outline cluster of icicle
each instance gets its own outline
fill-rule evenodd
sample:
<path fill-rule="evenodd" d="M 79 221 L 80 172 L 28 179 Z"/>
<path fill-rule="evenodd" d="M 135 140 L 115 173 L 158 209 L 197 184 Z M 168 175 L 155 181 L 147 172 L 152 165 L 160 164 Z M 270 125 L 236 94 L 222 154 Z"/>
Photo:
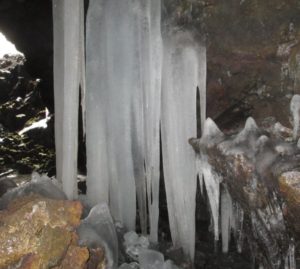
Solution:
<path fill-rule="evenodd" d="M 158 235 L 160 160 L 160 132 L 161 137 L 164 173 L 170 228 L 174 246 L 183 248 L 185 253 L 193 261 L 195 248 L 195 200 L 197 180 L 198 175 L 202 189 L 204 180 L 209 200 L 215 237 L 218 241 L 219 233 L 219 211 L 220 183 L 223 179 L 212 170 L 204 151 L 197 156 L 187 142 L 189 138 L 197 136 L 196 109 L 196 99 L 197 87 L 200 91 L 202 136 L 201 141 L 207 145 L 219 139 L 222 134 L 210 119 L 206 120 L 206 49 L 197 43 L 190 32 L 170 29 L 161 34 L 161 0 L 90 0 L 85 26 L 83 0 L 53 0 L 54 36 L 54 79 L 55 101 L 55 125 L 57 177 L 63 184 L 63 188 L 69 199 L 77 198 L 77 160 L 79 89 L 81 89 L 84 125 L 86 132 L 87 158 L 87 197 L 90 205 L 106 202 L 114 219 L 123 223 L 128 230 L 135 230 L 137 201 L 141 227 L 144 234 L 150 226 L 150 240 L 157 243 Z M 221 197 L 221 219 L 223 251 L 227 252 L 231 228 L 235 229 L 237 238 L 241 237 L 241 221 L 236 221 L 244 216 L 242 210 L 232 202 L 228 192 L 224 190 Z M 298 100 L 296 100 L 294 110 L 298 109 Z M 298 126 L 294 132 L 298 132 Z"/>
<path fill-rule="evenodd" d="M 201 94 L 201 118 L 205 120 L 206 49 L 195 42 L 191 32 L 167 30 L 163 37 L 161 31 L 161 0 L 90 0 L 87 14 L 84 37 L 83 0 L 53 0 L 54 29 L 55 124 L 57 176 L 63 183 L 64 191 L 71 200 L 77 197 L 76 175 L 77 158 L 79 86 L 82 91 L 86 135 L 87 155 L 87 196 L 91 205 L 103 202 L 107 203 L 114 219 L 123 223 L 128 230 L 135 230 L 137 201 L 141 227 L 144 234 L 147 230 L 150 225 L 150 238 L 153 243 L 158 241 L 160 157 L 160 131 L 162 143 L 164 174 L 172 239 L 176 247 L 182 247 L 190 259 L 194 258 L 195 230 L 196 161 L 194 152 L 187 142 L 189 138 L 196 136 L 196 92 L 199 87 Z M 83 48 L 85 39 L 85 57 Z"/>

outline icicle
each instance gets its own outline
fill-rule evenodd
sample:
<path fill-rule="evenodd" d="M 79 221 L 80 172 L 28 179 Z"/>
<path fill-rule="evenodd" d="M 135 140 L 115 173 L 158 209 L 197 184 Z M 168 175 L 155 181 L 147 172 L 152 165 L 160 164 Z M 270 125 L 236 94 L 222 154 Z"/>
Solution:
<path fill-rule="evenodd" d="M 55 104 L 55 130 L 56 150 L 57 178 L 62 181 L 64 190 L 70 200 L 77 197 L 77 184 L 76 180 L 77 172 L 77 155 L 78 133 L 78 118 L 79 96 L 79 88 L 83 62 L 83 58 L 81 45 L 83 42 L 83 35 L 81 34 L 82 22 L 81 18 L 83 13 L 83 0 L 66 0 L 62 1 L 54 0 L 53 5 L 54 39 L 54 82 Z"/>
<path fill-rule="evenodd" d="M 290 109 L 292 114 L 293 120 L 293 139 L 295 140 L 299 137 L 298 132 L 299 134 L 299 125 L 300 121 L 299 117 L 300 109 L 300 95 L 294 95 L 292 99 L 291 98 Z"/>
<path fill-rule="evenodd" d="M 202 133 L 204 129 L 204 124 L 206 120 L 206 87 L 207 71 L 207 67 L 206 52 L 206 48 L 204 47 L 200 50 L 199 57 L 198 55 L 200 63 L 199 68 L 199 78 L 198 85 L 200 96 L 200 106 L 201 128 Z"/>
<path fill-rule="evenodd" d="M 295 252 L 295 248 L 294 239 L 292 238 L 289 246 L 285 260 L 285 269 L 295 269 L 297 268 L 296 265 Z"/>
<path fill-rule="evenodd" d="M 224 188 L 221 193 L 221 224 L 222 244 L 222 249 L 223 253 L 227 253 L 229 248 L 230 236 L 231 232 L 231 228 L 233 225 L 234 220 L 233 219 L 233 208 L 231 196 L 226 188 Z"/>
<path fill-rule="evenodd" d="M 222 179 L 219 175 L 214 172 L 211 166 L 208 162 L 207 157 L 206 155 L 201 154 L 201 169 L 203 176 L 209 201 L 211 212 L 213 222 L 215 241 L 218 241 L 219 237 L 219 207 L 220 187 L 220 183 Z"/>
<path fill-rule="evenodd" d="M 188 138 L 196 136 L 196 92 L 199 81 L 198 80 L 200 65 L 205 64 L 198 61 L 203 53 L 204 48 L 197 46 L 190 33 L 178 31 L 165 36 L 164 41 L 164 61 L 163 76 L 162 99 L 162 141 L 164 172 L 170 228 L 173 242 L 175 246 L 183 247 L 184 252 L 193 260 L 195 243 L 195 205 L 196 183 L 196 171 L 195 154 L 192 148 L 188 144 Z"/>
<path fill-rule="evenodd" d="M 102 201 L 109 203 L 113 217 L 123 222 L 127 229 L 135 230 L 136 202 L 136 190 L 139 209 L 140 221 L 143 233 L 147 232 L 147 195 L 148 199 L 151 229 L 151 241 L 157 241 L 159 182 L 159 130 L 161 86 L 162 44 L 160 30 L 160 0 L 150 1 L 110 0 L 112 1 L 91 0 L 87 17 L 87 66 L 86 123 L 88 184 L 87 189 L 88 195 L 92 204 Z"/>
<path fill-rule="evenodd" d="M 238 253 L 242 253 L 243 242 L 244 240 L 243 228 L 244 224 L 244 212 L 240 206 L 240 205 L 235 202 L 234 205 L 234 220 L 232 223 L 232 229 L 234 230 L 234 234 L 236 243 L 236 246 Z"/>

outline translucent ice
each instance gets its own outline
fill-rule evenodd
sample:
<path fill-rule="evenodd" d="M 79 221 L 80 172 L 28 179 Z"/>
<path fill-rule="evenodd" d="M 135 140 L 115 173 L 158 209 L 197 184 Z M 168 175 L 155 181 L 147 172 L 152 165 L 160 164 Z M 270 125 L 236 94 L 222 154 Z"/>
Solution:
<path fill-rule="evenodd" d="M 137 235 L 135 232 L 131 231 L 132 232 L 127 232 L 124 236 L 124 242 L 125 250 L 128 255 L 135 260 L 137 260 L 140 252 L 148 248 L 150 244 L 148 238 L 142 235 L 142 236 Z"/>
<path fill-rule="evenodd" d="M 170 227 L 173 244 L 177 247 L 183 247 L 185 253 L 193 260 L 194 255 L 195 233 L 195 205 L 196 183 L 196 162 L 194 150 L 188 145 L 188 139 L 192 137 L 196 137 L 196 93 L 199 82 L 199 72 L 201 64 L 206 66 L 206 62 L 201 62 L 205 49 L 197 44 L 189 32 L 184 32 L 178 31 L 174 32 L 166 33 L 164 37 L 164 55 L 162 97 L 162 120 L 161 124 L 162 136 L 162 143 L 164 174 Z"/>
<path fill-rule="evenodd" d="M 65 194 L 62 190 L 60 185 L 55 179 L 51 179 L 45 175 L 40 175 L 34 172 L 32 175 L 31 181 L 20 186 L 10 190 L 3 195 L 0 199 L 0 209 L 6 208 L 10 201 L 16 198 L 25 196 L 31 194 L 38 194 L 44 197 L 54 199 L 60 200 L 64 200 L 67 198 Z"/>
<path fill-rule="evenodd" d="M 77 197 L 77 183 L 76 179 L 77 173 L 77 155 L 78 133 L 79 88 L 82 81 L 82 77 L 84 58 L 82 45 L 83 41 L 82 23 L 84 9 L 82 0 L 53 0 L 54 56 L 54 86 L 55 108 L 55 131 L 57 178 L 63 183 L 63 189 L 66 193 L 69 199 L 73 199 Z"/>
<path fill-rule="evenodd" d="M 139 258 L 140 268 L 143 269 L 164 269 L 164 256 L 160 252 L 152 250 L 144 250 L 139 254 Z"/>
<path fill-rule="evenodd" d="M 79 240 L 79 244 L 90 247 L 104 246 L 106 254 L 107 260 L 107 268 L 116 268 L 118 261 L 118 240 L 115 228 L 108 206 L 105 204 L 98 204 L 92 208 L 87 218 L 82 221 L 78 229 Z"/>

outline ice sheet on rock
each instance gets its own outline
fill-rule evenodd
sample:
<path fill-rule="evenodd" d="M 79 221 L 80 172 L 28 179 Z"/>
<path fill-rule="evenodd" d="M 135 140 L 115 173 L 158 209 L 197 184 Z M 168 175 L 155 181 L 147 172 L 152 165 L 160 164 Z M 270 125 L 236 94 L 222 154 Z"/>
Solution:
<path fill-rule="evenodd" d="M 63 183 L 63 188 L 69 199 L 73 199 L 77 197 L 77 184 L 76 180 L 77 170 L 78 124 L 79 90 L 79 86 L 81 81 L 82 65 L 84 61 L 81 45 L 83 44 L 82 26 L 83 20 L 81 19 L 83 15 L 83 0 L 53 0 L 54 45 L 54 84 L 55 106 L 55 132 L 56 150 L 57 178 Z"/>
<path fill-rule="evenodd" d="M 127 232 L 124 236 L 124 243 L 125 251 L 132 259 L 137 260 L 138 260 L 139 254 L 142 251 L 148 248 L 150 244 L 148 238 L 142 235 L 140 236 L 133 231 L 129 232 Z"/>
<path fill-rule="evenodd" d="M 20 186 L 10 190 L 3 195 L 0 199 L 0 209 L 6 208 L 10 201 L 16 198 L 25 196 L 31 194 L 38 194 L 44 197 L 53 199 L 62 200 L 66 200 L 67 198 L 66 194 L 62 190 L 59 184 L 55 179 L 51 179 L 45 175 L 40 175 L 36 172 L 32 173 L 32 177 L 31 181 L 24 184 Z"/>
<path fill-rule="evenodd" d="M 189 138 L 196 137 L 196 92 L 199 81 L 199 66 L 204 63 L 199 62 L 200 56 L 205 48 L 198 46 L 190 33 L 178 31 L 179 32 L 166 33 L 164 37 L 164 59 L 162 91 L 162 121 L 161 125 L 162 135 L 162 143 L 164 174 L 169 218 L 170 227 L 173 244 L 177 247 L 183 247 L 185 253 L 193 260 L 195 243 L 195 205 L 196 183 L 196 167 L 195 154 L 193 150 L 188 144 Z"/>
<path fill-rule="evenodd" d="M 77 230 L 79 237 L 79 244 L 90 247 L 104 246 L 106 254 L 107 260 L 107 268 L 117 268 L 118 260 L 118 240 L 115 228 L 109 209 L 107 205 L 103 203 L 97 205 L 92 208 L 87 218 L 83 219 Z"/>
<path fill-rule="evenodd" d="M 164 258 L 163 254 L 157 251 L 151 250 L 144 250 L 140 252 L 139 257 L 140 268 L 143 269 L 164 269 Z"/>
<path fill-rule="evenodd" d="M 299 112 L 300 114 L 300 95 L 294 95 L 291 100 L 290 106 L 290 110 L 292 114 L 293 122 L 293 139 L 296 140 L 299 136 L 299 131 L 300 117 Z"/>
<path fill-rule="evenodd" d="M 256 144 L 259 137 L 261 133 L 255 121 L 252 117 L 249 117 L 246 122 L 244 127 L 233 139 L 222 142 L 218 145 L 218 148 L 225 154 L 237 154 L 239 153 L 249 155 L 248 157 L 253 158 L 254 156 Z"/>

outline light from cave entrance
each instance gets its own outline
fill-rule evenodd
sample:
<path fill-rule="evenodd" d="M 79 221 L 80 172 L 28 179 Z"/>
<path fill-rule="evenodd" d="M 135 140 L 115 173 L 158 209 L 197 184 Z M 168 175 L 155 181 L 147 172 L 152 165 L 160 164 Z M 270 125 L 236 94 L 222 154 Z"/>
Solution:
<path fill-rule="evenodd" d="M 22 53 L 17 50 L 14 44 L 7 40 L 5 36 L 0 32 L 0 59 L 4 57 L 6 55 L 23 55 Z"/>

